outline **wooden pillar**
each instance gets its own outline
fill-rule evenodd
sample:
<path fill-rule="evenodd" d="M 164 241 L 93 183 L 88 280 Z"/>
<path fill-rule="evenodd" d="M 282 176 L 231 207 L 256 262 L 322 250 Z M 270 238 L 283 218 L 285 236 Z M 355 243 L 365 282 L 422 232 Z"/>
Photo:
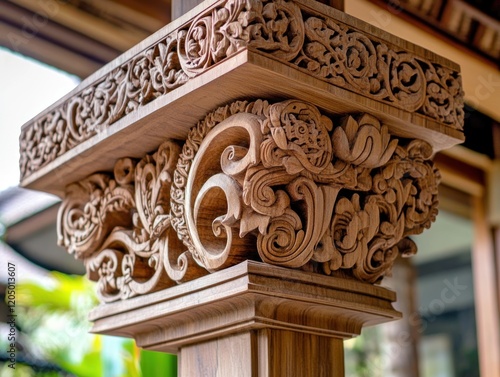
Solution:
<path fill-rule="evenodd" d="M 395 296 L 384 289 L 353 282 L 346 283 L 340 279 L 321 279 L 313 284 L 310 274 L 299 271 L 292 271 L 254 262 L 246 262 L 170 291 L 164 291 L 153 301 L 144 297 L 132 301 L 126 307 L 119 303 L 95 309 L 91 315 L 95 332 L 125 336 L 131 332 L 137 332 L 136 340 L 141 347 L 178 354 L 180 376 L 288 376 L 292 375 L 309 376 L 343 376 L 343 339 L 358 334 L 364 323 L 373 324 L 400 316 L 390 305 Z M 373 304 L 359 305 L 369 297 L 374 297 Z M 318 283 L 325 284 L 318 288 Z"/>
<path fill-rule="evenodd" d="M 391 277 L 384 280 L 384 285 L 394 290 L 398 298 L 394 306 L 398 311 L 402 313 L 402 318 L 396 321 L 387 324 L 383 326 L 383 332 L 384 338 L 387 342 L 387 352 L 384 352 L 385 364 L 387 366 L 384 376 L 389 377 L 419 377 L 418 348 L 420 337 L 419 331 L 420 321 L 417 302 L 416 271 L 410 260 L 406 258 L 398 258 L 393 267 Z"/>
<path fill-rule="evenodd" d="M 358 335 L 364 325 L 372 325 L 394 319 L 401 315 L 391 307 L 395 297 L 394 292 L 365 283 L 339 278 L 312 275 L 308 272 L 292 270 L 257 262 L 248 261 L 229 268 L 167 290 L 129 300 L 126 305 L 121 301 L 98 307 L 90 315 L 94 332 L 120 336 L 134 335 L 138 345 L 147 349 L 179 354 L 179 376 L 281 376 L 339 377 L 344 375 L 343 339 Z"/>
<path fill-rule="evenodd" d="M 20 137 L 22 186 L 58 194 L 63 199 L 58 218 L 58 242 L 85 264 L 89 277 L 97 282 L 101 305 L 92 312 L 93 332 L 133 337 L 142 348 L 179 353 L 180 376 L 343 376 L 343 339 L 358 335 L 362 327 L 390 321 L 400 316 L 392 307 L 395 293 L 378 285 L 399 254 L 411 255 L 417 248 L 409 237 L 429 228 L 437 213 L 439 174 L 431 159 L 433 153 L 463 141 L 463 96 L 458 65 L 363 23 L 338 10 L 313 0 L 253 1 L 214 0 L 181 17 L 81 83 L 79 87 L 24 126 Z"/>
<path fill-rule="evenodd" d="M 203 2 L 205 0 L 173 0 L 171 1 L 172 5 L 172 19 L 176 19 L 178 18 L 192 9 L 197 5 Z"/>
<path fill-rule="evenodd" d="M 186 13 L 197 5 L 202 3 L 205 0 L 171 0 L 172 6 L 172 19 L 176 19 Z M 320 2 L 340 10 L 344 10 L 344 0 L 317 0 Z"/>
<path fill-rule="evenodd" d="M 499 278 L 500 264 L 499 260 L 500 252 L 500 196 L 498 186 L 500 179 L 500 161 L 498 158 L 493 161 L 487 179 L 488 184 L 485 197 L 473 197 L 473 204 L 474 242 L 472 253 L 472 265 L 474 275 L 480 279 L 480 284 L 474 284 L 478 345 L 481 376 L 494 377 L 500 377 L 500 361 L 497 356 L 500 352 L 500 329 L 499 325 L 500 311 L 500 282 Z M 494 136 L 500 136 L 498 129 L 494 130 Z M 495 150 L 497 156 L 500 151 Z"/>
<path fill-rule="evenodd" d="M 181 348 L 179 355 L 180 359 L 179 376 L 202 376 L 206 375 L 251 377 L 256 376 L 274 376 L 278 377 L 301 376 L 317 376 L 344 377 L 343 340 L 340 338 L 328 337 L 287 330 L 273 329 L 264 329 L 244 332 Z M 300 349 L 294 346 L 300 344 Z M 214 369 L 218 372 L 213 374 Z"/>

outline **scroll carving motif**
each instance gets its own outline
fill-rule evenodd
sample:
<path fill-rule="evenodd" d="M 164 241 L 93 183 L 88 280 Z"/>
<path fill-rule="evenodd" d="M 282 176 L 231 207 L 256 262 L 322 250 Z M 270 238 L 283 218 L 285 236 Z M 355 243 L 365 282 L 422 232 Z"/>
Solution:
<path fill-rule="evenodd" d="M 463 123 L 463 94 L 461 88 L 461 79 L 458 73 L 432 63 L 425 59 L 405 51 L 392 48 L 386 43 L 379 41 L 333 19 L 318 15 L 305 18 L 305 40 L 300 53 L 293 61 L 294 64 L 315 76 L 340 87 L 344 87 L 374 99 L 388 102 L 400 108 L 424 114 L 453 127 Z"/>
<path fill-rule="evenodd" d="M 170 217 L 170 189 L 173 174 L 181 147 L 173 141 L 165 141 L 154 154 L 145 156 L 140 162 L 125 158 L 117 161 L 113 175 L 95 174 L 82 182 L 68 186 L 67 195 L 59 212 L 58 238 L 61 245 L 65 247 L 78 258 L 84 260 L 90 278 L 98 281 L 98 294 L 102 301 L 112 301 L 126 298 L 163 288 L 185 279 L 189 258 L 185 253 L 179 252 L 178 242 L 171 232 Z M 204 273 L 197 270 L 198 276 Z"/>
<path fill-rule="evenodd" d="M 409 237 L 428 228 L 437 215 L 437 187 L 440 175 L 430 160 L 432 152 L 430 145 L 423 141 L 398 139 L 390 135 L 387 127 L 372 115 L 364 114 L 334 118 L 323 115 L 314 105 L 295 100 L 274 103 L 258 100 L 253 102 L 239 101 L 217 109 L 192 128 L 183 146 L 169 139 L 156 152 L 138 161 L 127 158 L 118 161 L 113 174 L 95 174 L 83 181 L 69 186 L 59 216 L 59 241 L 71 252 L 85 261 L 90 277 L 99 281 L 100 297 L 107 302 L 152 291 L 227 267 L 246 259 L 259 259 L 267 263 L 294 268 L 302 268 L 330 275 L 341 272 L 363 281 L 376 283 L 389 271 L 398 252 L 408 256 L 417 251 Z"/>
<path fill-rule="evenodd" d="M 185 84 L 189 79 L 202 74 L 210 68 L 244 49 L 249 49 L 270 57 L 332 84 L 401 109 L 417 112 L 461 131 L 463 123 L 463 96 L 459 73 L 394 46 L 343 22 L 320 13 L 307 5 L 307 1 L 277 0 L 221 0 L 216 5 L 146 49 L 40 117 L 23 129 L 21 137 L 20 175 L 25 178 L 131 112 Z"/>

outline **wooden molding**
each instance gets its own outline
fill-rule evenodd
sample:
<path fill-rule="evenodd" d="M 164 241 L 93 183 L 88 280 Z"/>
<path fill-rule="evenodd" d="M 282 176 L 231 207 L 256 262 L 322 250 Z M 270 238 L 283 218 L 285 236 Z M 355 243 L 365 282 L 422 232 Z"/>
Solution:
<path fill-rule="evenodd" d="M 478 152 L 476 152 L 461 145 L 457 145 L 449 149 L 445 150 L 444 149 L 442 153 L 447 156 L 458 161 L 463 164 L 470 165 L 485 172 L 486 174 L 490 172 L 494 167 L 494 162 L 487 156 Z"/>
<path fill-rule="evenodd" d="M 90 319 L 93 323 L 92 332 L 135 338 L 140 347 L 152 350 L 175 353 L 187 345 L 250 330 L 269 329 L 279 329 L 343 339 L 359 334 L 363 326 L 369 326 L 400 318 L 400 313 L 393 309 L 392 304 L 396 297 L 393 291 L 380 287 L 347 279 L 321 276 L 309 272 L 292 270 L 252 261 L 248 261 L 181 285 L 144 296 L 99 306 L 90 313 Z"/>
<path fill-rule="evenodd" d="M 337 114 L 355 111 L 369 112 L 381 118 L 398 136 L 423 138 L 439 151 L 463 140 L 463 97 L 458 67 L 447 60 L 315 1 L 305 0 L 272 2 L 266 1 L 251 2 L 218 0 L 198 14 L 192 12 L 180 18 L 84 82 L 72 93 L 25 125 L 21 135 L 21 173 L 23 186 L 62 194 L 62 187 L 85 176 L 85 169 L 76 171 L 68 162 L 78 155 L 104 161 L 101 169 L 110 170 L 117 157 L 113 150 L 114 162 L 107 158 L 106 138 L 117 132 L 134 137 L 134 127 L 140 127 L 146 137 L 141 151 L 131 150 L 138 157 L 162 143 L 158 134 L 163 128 L 160 118 L 170 117 L 171 138 L 186 137 L 186 117 L 191 125 L 209 111 L 237 97 L 243 98 L 268 96 L 289 98 L 301 92 L 312 97 L 321 108 Z M 198 107 L 184 114 L 187 103 L 197 103 Z M 55 177 L 46 176 L 57 169 L 59 173 Z M 248 83 L 249 74 L 257 79 Z M 177 106 L 164 107 L 175 102 Z"/>
<path fill-rule="evenodd" d="M 321 276 L 305 271 L 296 271 L 256 262 L 247 261 L 240 264 L 181 285 L 144 296 L 99 306 L 91 312 L 90 319 L 93 323 L 93 332 L 134 338 L 139 346 L 147 349 L 179 354 L 179 376 L 249 376 L 285 377 L 293 375 L 308 377 L 344 377 L 343 340 L 359 334 L 363 326 L 373 325 L 400 318 L 400 313 L 393 309 L 394 292 L 384 288 L 347 279 Z"/>

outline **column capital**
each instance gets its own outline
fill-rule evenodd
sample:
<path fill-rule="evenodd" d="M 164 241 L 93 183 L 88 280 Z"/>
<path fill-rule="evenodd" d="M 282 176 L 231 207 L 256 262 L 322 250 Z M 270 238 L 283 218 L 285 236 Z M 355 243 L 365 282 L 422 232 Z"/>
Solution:
<path fill-rule="evenodd" d="M 140 346 L 156 350 L 181 352 L 181 375 L 254 376 L 288 376 L 288 368 L 300 368 L 301 376 L 343 376 L 342 339 L 358 334 L 362 326 L 384 322 L 400 316 L 392 307 L 394 294 L 376 285 L 390 270 L 398 255 L 410 256 L 417 250 L 410 237 L 429 227 L 437 214 L 439 174 L 432 161 L 434 153 L 463 141 L 463 93 L 457 64 L 313 0 L 207 0 L 85 80 L 79 87 L 24 126 L 20 137 L 22 186 L 59 194 L 63 199 L 58 218 L 58 242 L 85 264 L 89 278 L 98 282 L 98 295 L 103 304 L 92 313 L 95 332 L 134 337 Z M 220 349 L 236 350 L 236 360 L 213 351 Z M 296 344 L 307 344 L 307 363 L 302 363 L 302 349 Z"/>
<path fill-rule="evenodd" d="M 431 160 L 432 150 L 430 143 L 417 139 L 403 139 L 392 136 L 388 127 L 372 115 L 360 114 L 335 117 L 325 115 L 314 105 L 298 100 L 275 102 L 257 100 L 234 102 L 213 111 L 191 129 L 185 143 L 167 139 L 158 150 L 139 159 L 123 158 L 118 160 L 112 173 L 97 173 L 68 186 L 59 214 L 59 243 L 84 261 L 90 277 L 99 281 L 99 296 L 106 302 L 150 292 L 224 268 L 248 259 L 330 275 L 348 276 L 366 282 L 377 283 L 391 267 L 398 254 L 412 255 L 417 249 L 408 236 L 421 233 L 436 218 L 439 175 Z"/>

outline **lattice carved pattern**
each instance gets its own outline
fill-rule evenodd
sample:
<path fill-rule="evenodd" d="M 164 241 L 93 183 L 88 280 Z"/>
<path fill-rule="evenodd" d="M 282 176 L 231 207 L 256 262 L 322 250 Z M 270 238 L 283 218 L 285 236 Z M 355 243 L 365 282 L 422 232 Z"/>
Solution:
<path fill-rule="evenodd" d="M 361 32 L 354 27 L 310 7 L 307 1 L 263 0 L 228 0 L 219 2 L 196 18 L 170 33 L 150 47 L 115 68 L 105 76 L 61 103 L 23 129 L 20 140 L 21 148 L 20 170 L 23 179 L 130 113 L 185 84 L 191 79 L 202 74 L 212 67 L 246 48 L 277 60 L 334 85 L 406 111 L 417 112 L 451 128 L 461 130 L 463 126 L 463 95 L 459 73 L 387 42 L 374 35 Z"/>
<path fill-rule="evenodd" d="M 296 100 L 274 103 L 258 100 L 253 102 L 239 101 L 217 109 L 193 127 L 183 145 L 168 139 L 154 153 L 139 160 L 125 158 L 118 161 L 112 174 L 95 174 L 80 182 L 70 185 L 60 210 L 58 228 L 59 242 L 78 258 L 83 259 L 90 277 L 99 282 L 99 295 L 104 302 L 122 299 L 161 289 L 230 266 L 247 259 L 259 259 L 267 263 L 293 268 L 300 268 L 324 274 L 347 276 L 375 284 L 389 271 L 398 253 L 410 255 L 416 252 L 415 244 L 407 237 L 428 228 L 437 215 L 437 189 L 440 175 L 430 159 L 433 150 L 425 141 L 398 139 L 389 134 L 388 127 L 369 114 L 348 115 L 342 118 L 324 116 L 315 106 Z"/>

